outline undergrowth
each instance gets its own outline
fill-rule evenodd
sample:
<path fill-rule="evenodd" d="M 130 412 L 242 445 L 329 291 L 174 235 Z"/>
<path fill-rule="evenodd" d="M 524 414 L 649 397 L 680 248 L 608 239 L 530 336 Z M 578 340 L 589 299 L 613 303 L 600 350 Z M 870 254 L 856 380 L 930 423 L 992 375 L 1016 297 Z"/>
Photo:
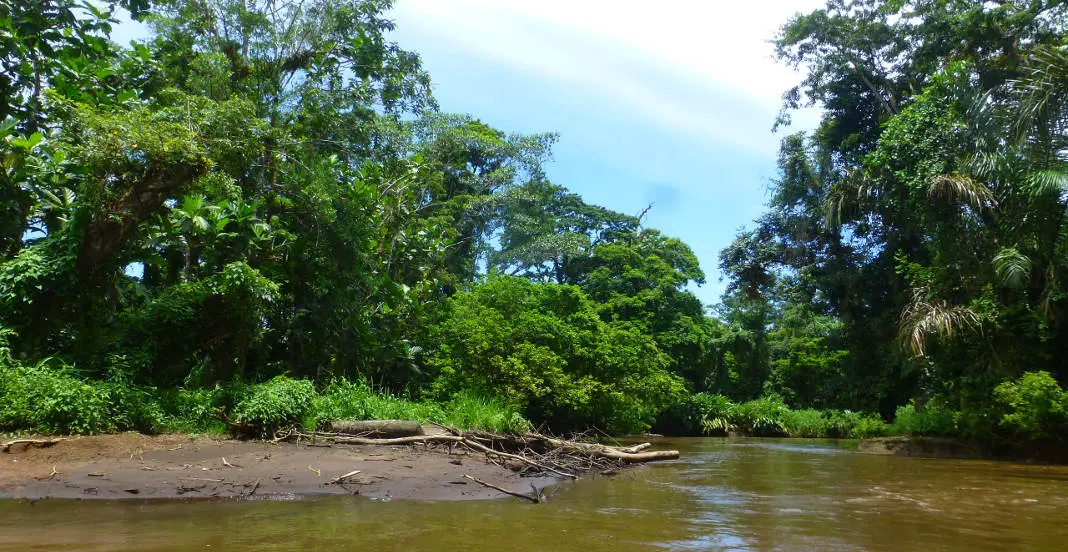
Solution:
<path fill-rule="evenodd" d="M 312 381 L 281 376 L 256 384 L 235 380 L 210 387 L 162 390 L 133 384 L 120 372 L 104 380 L 84 379 L 74 367 L 52 358 L 26 366 L 0 354 L 0 433 L 87 434 L 132 430 L 145 433 L 168 432 L 221 434 L 235 427 L 245 428 L 244 434 L 268 436 L 282 427 L 295 426 L 309 430 L 335 419 L 399 419 L 438 423 L 459 428 L 511 432 L 529 430 L 532 426 L 517 408 L 498 399 L 470 390 L 458 392 L 444 402 L 422 401 L 376 389 L 369 382 L 335 379 L 317 389 Z M 1047 373 L 1031 372 L 997 388 L 997 409 L 979 416 L 974 412 L 961 413 L 932 402 L 920 411 L 911 403 L 898 408 L 894 422 L 887 424 L 876 415 L 839 410 L 790 409 L 776 394 L 737 404 L 724 396 L 704 393 L 692 394 L 663 414 L 657 430 L 676 435 L 725 435 L 736 432 L 744 435 L 817 438 L 864 438 L 883 435 L 976 436 L 981 420 L 993 420 L 981 431 L 1015 439 L 1057 438 L 1068 433 L 1068 396 Z"/>
<path fill-rule="evenodd" d="M 90 434 L 132 430 L 147 433 L 170 432 L 223 434 L 229 429 L 226 420 L 254 435 L 268 436 L 281 427 L 294 426 L 313 429 L 323 422 L 335 419 L 399 419 L 434 422 L 459 428 L 511 432 L 529 429 L 531 425 L 517 410 L 499 400 L 470 391 L 462 391 L 444 403 L 417 401 L 374 388 L 367 382 L 336 379 L 317 391 L 312 381 L 278 376 L 262 383 L 250 384 L 237 380 L 206 388 L 160 390 L 133 385 L 123 378 L 91 380 L 81 378 L 73 367 L 50 359 L 29 367 L 7 360 L 0 363 L 0 433 Z"/>

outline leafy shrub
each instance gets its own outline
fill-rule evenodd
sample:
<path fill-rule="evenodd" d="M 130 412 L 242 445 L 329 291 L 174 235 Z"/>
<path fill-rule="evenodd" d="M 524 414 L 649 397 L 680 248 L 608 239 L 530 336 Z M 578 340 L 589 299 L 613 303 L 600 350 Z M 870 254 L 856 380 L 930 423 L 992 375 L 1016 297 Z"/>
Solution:
<path fill-rule="evenodd" d="M 1068 395 L 1047 371 L 1036 371 L 1026 373 L 1016 380 L 1003 382 L 995 389 L 995 399 L 1006 411 L 999 423 L 1019 434 L 1034 438 L 1052 437 L 1065 434 L 1068 429 Z"/>
<path fill-rule="evenodd" d="M 957 429 L 960 436 L 983 443 L 994 443 L 1000 441 L 1003 437 L 1000 424 L 1002 412 L 994 400 L 977 404 L 974 403 L 960 411 L 957 416 Z"/>
<path fill-rule="evenodd" d="M 731 400 L 722 395 L 710 395 L 706 393 L 697 393 L 693 398 L 693 409 L 698 426 L 705 435 L 724 435 L 733 428 L 728 418 L 731 414 L 731 409 L 734 405 Z"/>
<path fill-rule="evenodd" d="M 947 436 L 955 435 L 957 431 L 956 418 L 956 413 L 951 410 L 933 404 L 929 405 L 921 412 L 916 411 L 914 403 L 910 400 L 910 403 L 897 408 L 894 422 L 890 425 L 890 432 L 894 434 L 909 435 Z"/>
<path fill-rule="evenodd" d="M 182 432 L 199 433 L 225 433 L 226 425 L 215 411 L 215 400 L 221 389 L 202 389 L 178 389 L 161 394 L 161 406 L 165 413 L 164 424 L 168 429 Z"/>
<path fill-rule="evenodd" d="M 104 389 L 79 380 L 70 373 L 70 367 L 62 363 L 53 369 L 51 360 L 47 359 L 32 367 L 8 362 L 0 362 L 0 429 L 59 434 L 88 433 L 98 433 L 116 428 L 109 405 L 108 394 Z"/>
<path fill-rule="evenodd" d="M 725 435 L 732 427 L 729 421 L 729 414 L 733 404 L 727 397 L 717 394 L 710 394 L 702 392 L 688 396 L 674 407 L 666 416 L 674 422 L 679 431 L 687 435 Z"/>
<path fill-rule="evenodd" d="M 612 433 L 645 432 L 660 413 L 683 397 L 685 390 L 681 379 L 667 370 L 668 359 L 648 334 L 625 323 L 609 323 L 602 320 L 596 304 L 577 286 L 535 283 L 523 278 L 494 276 L 467 292 L 458 293 L 448 303 L 445 317 L 430 329 L 435 352 L 428 363 L 437 373 L 432 392 L 439 400 L 447 400 L 464 390 L 473 389 L 500 397 L 537 423 L 546 423 L 558 431 L 596 427 Z"/>
<path fill-rule="evenodd" d="M 135 387 L 120 381 L 110 381 L 103 383 L 97 384 L 96 388 L 101 391 L 110 411 L 112 424 L 115 429 L 133 430 L 145 433 L 156 433 L 165 428 L 166 418 L 159 401 L 150 390 Z"/>
<path fill-rule="evenodd" d="M 790 437 L 815 438 L 823 438 L 828 437 L 830 428 L 829 419 L 825 416 L 825 412 L 813 409 L 805 409 L 801 410 L 790 410 L 786 412 L 783 418 L 783 428 Z"/>
<path fill-rule="evenodd" d="M 888 431 L 889 427 L 882 419 L 876 416 L 866 415 L 860 415 L 857 419 L 850 432 L 841 436 L 847 436 L 856 439 L 862 439 L 886 435 Z"/>
<path fill-rule="evenodd" d="M 736 405 L 730 410 L 730 420 L 738 429 L 747 434 L 757 436 L 781 436 L 786 434 L 786 419 L 790 412 L 788 408 L 778 396 L 771 395 Z"/>
<path fill-rule="evenodd" d="M 859 439 L 885 435 L 888 429 L 887 424 L 879 417 L 874 415 L 849 411 L 829 410 L 824 412 L 827 420 L 827 436 L 834 438 L 850 438 Z"/>
<path fill-rule="evenodd" d="M 228 382 L 223 384 L 217 384 L 211 393 L 211 402 L 214 408 L 221 409 L 232 413 L 236 407 L 248 398 L 252 394 L 254 386 L 239 379 L 235 378 Z"/>
<path fill-rule="evenodd" d="M 234 408 L 232 416 L 236 423 L 245 424 L 259 431 L 265 437 L 285 425 L 298 424 L 310 410 L 316 393 L 312 381 L 291 379 L 285 376 L 278 376 L 264 383 L 251 386 L 248 393 Z"/>

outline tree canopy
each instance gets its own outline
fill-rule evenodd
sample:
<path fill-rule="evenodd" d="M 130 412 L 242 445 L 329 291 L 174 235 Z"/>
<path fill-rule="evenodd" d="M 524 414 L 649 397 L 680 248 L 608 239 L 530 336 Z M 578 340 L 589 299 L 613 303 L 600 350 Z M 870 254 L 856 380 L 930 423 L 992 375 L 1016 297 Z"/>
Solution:
<path fill-rule="evenodd" d="M 839 0 L 785 22 L 774 43 L 775 56 L 806 75 L 785 97 L 777 129 L 787 129 L 792 109 L 813 104 L 824 110 L 816 130 L 784 135 L 766 212 L 721 252 L 720 264 L 728 289 L 719 305 L 703 306 L 691 290 L 707 277 L 690 247 L 631 216 L 591 203 L 550 179 L 545 169 L 556 134 L 509 134 L 471 116 L 440 112 L 418 54 L 390 40 L 389 0 L 127 0 L 83 4 L 68 0 L 30 0 L 0 5 L 0 395 L 50 394 L 67 378 L 137 389 L 136 398 L 178 389 L 235 406 L 243 381 L 298 391 L 303 405 L 317 392 L 301 378 L 338 397 L 363 389 L 341 381 L 361 379 L 377 389 L 444 403 L 476 393 L 497 399 L 535 423 L 561 430 L 597 427 L 619 433 L 650 429 L 721 430 L 732 424 L 757 433 L 778 431 L 760 409 L 821 408 L 879 413 L 946 411 L 959 434 L 1052 438 L 1064 434 L 1068 347 L 1068 138 L 1068 4 L 1059 1 Z M 123 47 L 109 39 L 118 9 L 151 26 L 152 38 Z M 0 412 L 0 430 L 37 418 Z M 842 414 L 850 426 L 873 428 L 871 419 Z M 52 362 L 67 370 L 47 376 Z"/>

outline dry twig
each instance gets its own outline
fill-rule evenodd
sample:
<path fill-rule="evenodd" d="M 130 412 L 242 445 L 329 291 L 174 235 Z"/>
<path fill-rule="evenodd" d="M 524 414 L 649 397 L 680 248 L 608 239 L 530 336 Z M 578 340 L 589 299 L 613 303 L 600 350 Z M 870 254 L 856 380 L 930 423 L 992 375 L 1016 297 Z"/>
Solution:
<path fill-rule="evenodd" d="M 339 483 L 343 481 L 348 478 L 352 477 L 362 472 L 359 470 L 354 470 L 334 478 L 330 480 L 330 483 L 333 484 Z"/>
<path fill-rule="evenodd" d="M 503 488 L 483 481 L 464 473 L 463 477 L 484 486 L 495 490 L 505 494 L 530 501 L 533 503 L 541 503 L 541 497 L 540 493 L 534 496 L 514 492 Z"/>

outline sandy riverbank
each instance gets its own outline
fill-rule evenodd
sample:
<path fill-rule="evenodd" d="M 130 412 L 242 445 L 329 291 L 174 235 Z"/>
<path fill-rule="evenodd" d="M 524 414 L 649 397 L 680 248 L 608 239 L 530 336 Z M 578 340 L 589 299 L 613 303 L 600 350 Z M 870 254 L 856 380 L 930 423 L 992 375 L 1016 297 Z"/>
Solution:
<path fill-rule="evenodd" d="M 465 479 L 464 474 L 515 492 L 531 493 L 531 482 L 541 488 L 554 483 L 554 479 L 521 477 L 512 471 L 486 461 L 485 456 L 407 446 L 346 446 L 320 447 L 289 443 L 276 443 L 170 435 L 152 436 L 129 434 L 71 437 L 46 448 L 13 446 L 9 452 L 0 453 L 0 499 L 120 499 L 295 498 L 317 495 L 357 495 L 378 499 L 453 500 L 502 498 L 503 494 Z M 335 478 L 359 470 L 357 474 L 332 483 Z"/>

